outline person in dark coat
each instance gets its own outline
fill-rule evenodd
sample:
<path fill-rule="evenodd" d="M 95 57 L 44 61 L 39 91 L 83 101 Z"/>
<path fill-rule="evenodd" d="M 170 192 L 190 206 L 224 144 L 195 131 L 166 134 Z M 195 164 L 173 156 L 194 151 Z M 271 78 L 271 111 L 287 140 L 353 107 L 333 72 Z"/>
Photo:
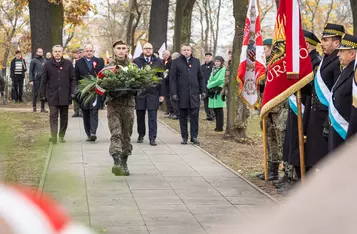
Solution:
<path fill-rule="evenodd" d="M 283 149 L 283 160 L 294 166 L 298 177 L 300 178 L 300 157 L 299 150 L 298 127 L 296 97 L 296 96 L 289 97 L 289 110 Z M 320 42 L 316 36 L 316 35 L 310 32 L 303 30 L 309 53 L 310 58 L 312 63 L 313 71 L 316 72 L 321 61 L 321 57 L 316 50 L 316 47 Z M 304 134 L 306 134 L 307 122 L 311 105 L 311 94 L 313 86 L 313 82 L 312 82 L 301 89 L 302 99 L 303 107 L 302 105 L 304 124 Z M 306 167 L 306 172 L 311 168 Z"/>
<path fill-rule="evenodd" d="M 12 80 L 14 93 L 13 95 L 16 102 L 22 102 L 23 100 L 22 98 L 23 94 L 23 90 L 25 75 L 26 70 L 27 72 L 27 68 L 25 60 L 22 58 L 21 51 L 17 50 L 15 53 L 15 58 L 11 61 L 10 70 L 10 76 Z"/>
<path fill-rule="evenodd" d="M 63 58 L 63 47 L 60 45 L 55 45 L 52 49 L 53 58 L 49 61 L 45 63 L 44 70 L 41 81 L 41 90 L 40 94 L 41 100 L 46 101 L 47 99 L 50 111 L 50 120 L 51 136 L 50 141 L 55 144 L 57 143 L 58 121 L 58 117 L 60 114 L 60 122 L 59 139 L 61 143 L 65 142 L 64 138 L 68 124 L 68 107 L 71 103 L 73 98 L 75 97 L 76 81 L 75 73 L 72 62 Z"/>
<path fill-rule="evenodd" d="M 37 112 L 37 99 L 39 95 L 40 90 L 41 78 L 43 73 L 44 65 L 46 61 L 43 57 L 43 49 L 39 47 L 36 51 L 36 56 L 31 60 L 30 65 L 29 78 L 30 82 L 29 82 L 33 87 L 33 112 Z M 41 102 L 41 112 L 48 113 L 45 109 L 45 103 L 42 99 Z"/>
<path fill-rule="evenodd" d="M 181 47 L 181 56 L 172 62 L 170 74 L 170 90 L 173 100 L 178 102 L 180 110 L 180 127 L 182 140 L 181 144 L 187 144 L 188 136 L 187 126 L 188 122 L 187 116 L 190 115 L 190 128 L 191 142 L 196 145 L 200 144 L 197 138 L 198 134 L 199 109 L 200 107 L 200 94 L 202 99 L 206 99 L 206 92 L 205 81 L 201 73 L 200 65 L 200 61 L 192 56 L 192 46 L 186 44 Z"/>
<path fill-rule="evenodd" d="M 351 113 L 352 99 L 352 84 L 355 74 L 355 62 L 357 46 L 357 37 L 346 33 L 342 39 L 340 47 L 338 48 L 339 52 L 338 54 L 340 62 L 343 67 L 343 71 L 333 87 L 331 91 L 331 98 L 329 104 L 329 133 L 328 140 L 329 152 L 333 151 L 337 148 L 344 143 L 347 138 L 348 124 L 349 126 L 350 121 L 357 121 L 355 120 L 350 120 Z"/>
<path fill-rule="evenodd" d="M 213 57 L 212 53 L 208 52 L 206 52 L 205 55 L 205 63 L 201 65 L 201 73 L 205 81 L 205 85 L 207 88 L 208 80 L 210 79 L 213 67 L 214 67 Z M 208 106 L 209 100 L 207 96 L 206 99 L 202 101 L 204 101 L 204 107 L 206 115 L 206 120 L 210 121 L 214 121 L 215 116 L 214 113 L 213 109 L 209 108 Z"/>
<path fill-rule="evenodd" d="M 164 77 L 165 97 L 165 103 L 167 110 L 167 114 L 166 112 L 168 118 L 173 118 L 174 114 L 174 109 L 172 104 L 169 86 L 169 71 L 171 67 L 172 61 L 170 51 L 166 50 L 163 53 L 163 58 L 162 62 L 164 66 L 165 70 Z"/>
<path fill-rule="evenodd" d="M 95 141 L 97 138 L 96 133 L 98 126 L 98 111 L 101 107 L 102 100 L 101 96 L 96 94 L 92 99 L 87 102 L 83 100 L 76 100 L 79 104 L 82 111 L 84 127 L 87 137 L 87 141 Z M 77 82 L 86 77 L 90 75 L 95 76 L 104 68 L 104 60 L 93 56 L 95 51 L 93 44 L 88 44 L 84 46 L 84 57 L 76 61 L 75 68 L 75 73 Z"/>
<path fill-rule="evenodd" d="M 160 84 L 153 87 L 149 87 L 143 92 L 135 98 L 136 104 L 135 106 L 137 118 L 137 129 L 139 136 L 137 142 L 142 144 L 146 131 L 145 121 L 146 109 L 148 114 L 149 140 L 150 145 L 156 146 L 157 128 L 157 111 L 160 107 L 160 103 L 164 101 L 164 88 L 162 84 Z M 150 43 L 146 43 L 143 47 L 144 53 L 139 57 L 132 62 L 140 68 L 144 67 L 148 65 L 154 68 L 163 68 L 163 66 L 160 59 L 153 55 L 153 47 Z M 158 76 L 163 77 L 163 73 L 159 73 Z"/>
<path fill-rule="evenodd" d="M 342 25 L 332 24 L 328 23 L 324 29 L 322 37 L 321 44 L 324 56 L 317 71 L 314 80 L 314 87 L 311 98 L 311 105 L 307 128 L 306 143 L 306 150 L 305 155 L 306 161 L 306 165 L 312 167 L 316 165 L 328 152 L 328 144 L 327 137 L 328 133 L 324 132 L 324 126 L 328 125 L 328 101 L 331 90 L 341 72 L 340 62 L 338 56 L 337 57 L 338 52 L 337 48 L 339 47 L 341 39 L 344 33 L 344 28 Z"/>
<path fill-rule="evenodd" d="M 357 132 L 357 72 L 355 72 L 354 79 L 353 78 L 352 96 L 352 101 L 351 114 L 350 121 L 348 129 L 347 137 L 350 138 L 354 136 Z"/>

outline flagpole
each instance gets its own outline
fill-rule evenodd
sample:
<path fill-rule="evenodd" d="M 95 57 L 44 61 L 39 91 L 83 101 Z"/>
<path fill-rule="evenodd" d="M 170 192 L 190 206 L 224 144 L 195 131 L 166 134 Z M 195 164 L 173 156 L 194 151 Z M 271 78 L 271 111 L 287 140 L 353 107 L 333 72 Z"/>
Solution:
<path fill-rule="evenodd" d="M 301 182 L 304 183 L 305 179 L 305 165 L 304 146 L 303 127 L 302 113 L 301 102 L 302 97 L 301 96 L 301 90 L 298 90 L 297 93 L 297 98 L 298 122 L 298 128 L 299 146 L 300 162 L 301 178 Z"/>
<path fill-rule="evenodd" d="M 267 142 L 266 125 L 266 118 L 265 115 L 262 119 L 263 136 L 263 142 L 264 158 L 264 177 L 267 182 L 268 180 L 268 167 L 267 163 L 268 165 L 267 158 Z"/>

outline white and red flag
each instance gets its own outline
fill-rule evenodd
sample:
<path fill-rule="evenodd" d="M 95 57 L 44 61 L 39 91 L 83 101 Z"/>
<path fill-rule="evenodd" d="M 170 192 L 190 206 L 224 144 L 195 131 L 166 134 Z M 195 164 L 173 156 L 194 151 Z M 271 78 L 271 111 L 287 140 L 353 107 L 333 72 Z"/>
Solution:
<path fill-rule="evenodd" d="M 259 99 L 258 92 L 258 84 L 260 80 L 265 78 L 266 70 L 263 40 L 261 33 L 261 29 L 259 11 L 259 7 L 258 0 L 250 0 L 246 18 L 242 48 L 242 52 L 240 58 L 240 64 L 238 70 L 238 75 L 237 80 L 240 84 L 240 88 L 239 93 L 243 100 L 249 107 L 253 108 L 257 104 Z"/>

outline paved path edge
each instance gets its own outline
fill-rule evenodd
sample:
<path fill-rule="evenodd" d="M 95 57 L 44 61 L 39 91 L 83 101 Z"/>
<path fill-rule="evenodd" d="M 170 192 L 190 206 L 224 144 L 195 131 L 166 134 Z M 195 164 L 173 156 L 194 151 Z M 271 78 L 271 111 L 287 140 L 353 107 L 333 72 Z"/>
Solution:
<path fill-rule="evenodd" d="M 279 203 L 279 201 L 275 198 L 267 193 L 263 190 L 250 181 L 242 175 L 237 172 L 231 168 L 223 162 L 205 150 L 199 146 L 193 145 L 205 153 L 214 160 L 230 171 L 236 175 L 241 179 L 247 183 L 259 192 L 261 193 L 276 203 Z M 180 135 L 180 133 L 168 125 L 164 122 L 162 120 L 158 119 L 158 120 L 160 123 L 176 133 Z"/>
<path fill-rule="evenodd" d="M 52 155 L 53 147 L 53 143 L 50 143 L 48 149 L 46 159 L 44 164 L 42 173 L 40 179 L 37 189 L 36 194 L 36 198 L 41 198 L 43 191 L 47 175 L 48 170 Z"/>

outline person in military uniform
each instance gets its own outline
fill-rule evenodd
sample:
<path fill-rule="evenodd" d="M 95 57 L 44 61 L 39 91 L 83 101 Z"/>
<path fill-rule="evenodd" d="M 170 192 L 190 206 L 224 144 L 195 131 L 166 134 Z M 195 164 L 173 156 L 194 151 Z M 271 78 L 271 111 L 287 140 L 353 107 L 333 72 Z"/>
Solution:
<path fill-rule="evenodd" d="M 111 172 L 117 176 L 128 176 L 130 173 L 127 164 L 128 156 L 132 153 L 131 137 L 133 129 L 135 105 L 135 95 L 127 94 L 122 94 L 114 92 L 109 92 L 107 95 L 107 113 L 109 129 L 111 133 L 109 153 L 113 157 L 114 165 Z M 115 56 L 114 60 L 107 66 L 114 66 L 118 65 L 126 67 L 130 62 L 128 59 L 128 45 L 122 41 L 116 41 L 113 45 L 113 49 Z"/>
<path fill-rule="evenodd" d="M 230 78 L 232 70 L 232 50 L 229 50 L 228 53 L 228 60 L 226 64 L 226 67 L 225 80 L 223 88 L 221 92 L 223 102 L 224 101 L 226 101 L 226 96 L 227 98 L 228 93 Z M 228 100 L 227 101 L 228 103 Z"/>
<path fill-rule="evenodd" d="M 288 112 L 287 108 L 287 104 L 288 103 L 284 102 L 273 109 L 268 115 L 266 120 L 267 136 L 268 160 L 268 181 L 275 181 L 279 179 L 279 166 L 282 160 L 283 156 L 283 145 L 286 127 L 286 123 Z M 263 41 L 264 46 L 264 50 L 266 58 L 267 64 L 269 64 L 272 46 L 272 38 L 268 38 Z M 293 173 L 292 166 L 284 162 L 284 171 L 289 177 L 293 178 Z M 265 180 L 264 171 L 263 173 L 257 174 L 256 177 L 262 180 Z M 261 97 L 264 90 L 264 80 L 260 83 L 260 87 Z"/>
<path fill-rule="evenodd" d="M 321 42 L 321 46 L 324 54 L 323 58 L 317 71 L 314 80 L 314 88 L 311 97 L 311 106 L 308 120 L 306 140 L 306 151 L 305 153 L 306 165 L 312 167 L 316 165 L 328 152 L 328 143 L 327 138 L 328 132 L 326 127 L 324 133 L 324 126 L 328 125 L 328 103 L 331 90 L 341 72 L 339 57 L 337 56 L 338 52 L 337 48 L 340 46 L 341 39 L 345 32 L 343 25 L 332 24 L 328 23 L 324 29 Z"/>
<path fill-rule="evenodd" d="M 352 101 L 351 114 L 350 121 L 348 129 L 347 137 L 349 138 L 353 136 L 357 133 L 357 73 L 355 72 L 353 83 L 352 92 Z"/>
<path fill-rule="evenodd" d="M 352 101 L 352 86 L 355 73 L 355 62 L 357 46 L 357 37 L 349 34 L 345 34 L 342 39 L 340 47 L 338 49 L 338 55 L 340 62 L 343 67 L 343 71 L 332 88 L 331 93 L 331 98 L 329 102 L 329 121 L 330 125 L 329 127 L 328 146 L 329 152 L 331 152 L 344 143 L 347 138 L 348 125 L 350 121 Z"/>
<path fill-rule="evenodd" d="M 289 102 L 289 110 L 286 131 L 285 140 L 284 138 L 283 157 L 284 161 L 287 161 L 289 164 L 294 166 L 299 179 L 301 177 L 300 172 L 300 158 L 299 149 L 298 128 L 297 111 L 296 96 L 292 96 L 288 98 Z M 321 57 L 316 50 L 316 47 L 320 42 L 316 36 L 316 35 L 311 32 L 303 30 L 304 36 L 307 43 L 307 47 L 312 64 L 313 71 L 316 72 L 321 61 Z M 302 98 L 302 102 L 305 106 L 302 106 L 303 116 L 304 120 L 305 120 L 308 119 L 311 102 L 311 94 L 313 86 L 313 82 L 312 82 L 301 89 Z M 279 182 L 274 183 L 277 188 L 282 187 L 284 182 L 291 185 L 295 182 L 291 180 L 287 176 L 283 176 Z M 306 132 L 307 121 L 304 121 L 304 132 Z M 306 167 L 306 171 L 308 171 L 310 167 Z"/>

